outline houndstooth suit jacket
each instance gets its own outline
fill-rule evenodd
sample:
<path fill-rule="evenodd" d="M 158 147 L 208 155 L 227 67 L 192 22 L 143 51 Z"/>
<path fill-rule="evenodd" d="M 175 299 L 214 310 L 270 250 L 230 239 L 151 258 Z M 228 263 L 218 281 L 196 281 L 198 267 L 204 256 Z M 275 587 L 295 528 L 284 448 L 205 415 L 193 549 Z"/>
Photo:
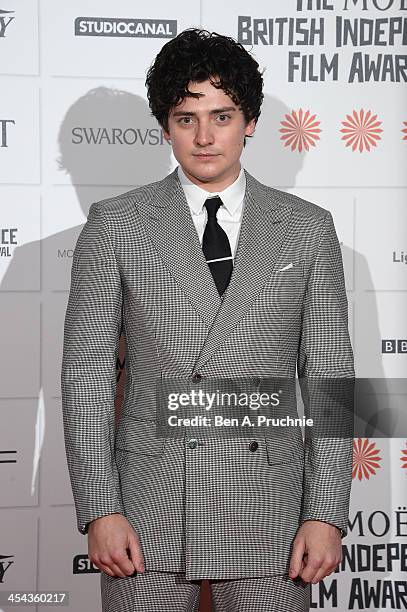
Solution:
<path fill-rule="evenodd" d="M 75 247 L 65 321 L 61 383 L 65 446 L 79 529 L 84 535 L 91 520 L 116 511 L 126 516 L 140 536 L 147 570 L 186 571 L 186 579 L 247 577 L 283 573 L 288 569 L 292 543 L 300 523 L 309 519 L 326 521 L 340 527 L 346 535 L 351 483 L 352 439 L 327 439 L 306 445 L 296 431 L 288 444 L 278 444 L 268 432 L 252 435 L 259 445 L 255 453 L 250 450 L 248 437 L 207 439 L 194 448 L 188 444 L 189 436 L 173 439 L 155 436 L 155 381 L 161 377 L 238 377 L 301 376 L 354 377 L 354 361 L 348 330 L 347 302 L 341 252 L 330 211 L 305 200 L 262 184 L 247 172 L 244 210 L 233 272 L 223 300 L 219 295 L 204 256 L 176 170 L 163 179 L 118 196 L 93 203 Z M 120 421 L 115 430 L 114 407 L 118 345 L 121 332 L 126 340 L 126 385 Z"/>

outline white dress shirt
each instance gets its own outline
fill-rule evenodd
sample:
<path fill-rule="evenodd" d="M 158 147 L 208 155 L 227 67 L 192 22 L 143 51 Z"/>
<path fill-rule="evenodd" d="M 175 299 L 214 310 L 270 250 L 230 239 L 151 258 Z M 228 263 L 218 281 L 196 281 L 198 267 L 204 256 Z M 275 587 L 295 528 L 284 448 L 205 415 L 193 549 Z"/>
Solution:
<path fill-rule="evenodd" d="M 235 181 L 225 189 L 219 192 L 209 192 L 192 182 L 185 174 L 180 165 L 177 168 L 180 182 L 181 182 L 194 224 L 196 228 L 201 246 L 207 219 L 207 213 L 204 203 L 206 199 L 217 195 L 221 198 L 223 203 L 219 209 L 217 215 L 218 223 L 227 234 L 230 244 L 232 256 L 235 256 L 240 230 L 241 222 L 243 211 L 243 205 L 246 186 L 246 178 L 242 166 L 239 175 Z"/>

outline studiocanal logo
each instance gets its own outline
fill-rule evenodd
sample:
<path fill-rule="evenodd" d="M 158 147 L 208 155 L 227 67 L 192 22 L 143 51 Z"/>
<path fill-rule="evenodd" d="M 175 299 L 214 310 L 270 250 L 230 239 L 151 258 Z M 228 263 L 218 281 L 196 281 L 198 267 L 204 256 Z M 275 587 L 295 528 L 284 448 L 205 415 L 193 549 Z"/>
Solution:
<path fill-rule="evenodd" d="M 6 30 L 10 24 L 15 18 L 16 17 L 9 15 L 16 12 L 12 10 L 8 10 L 0 9 L 0 38 L 5 38 L 6 34 Z"/>
<path fill-rule="evenodd" d="M 174 38 L 177 34 L 177 20 L 142 19 L 132 18 L 78 17 L 74 21 L 74 30 L 75 36 L 97 36 L 120 37 L 155 38 Z"/>
<path fill-rule="evenodd" d="M 82 554 L 74 555 L 73 562 L 73 574 L 83 574 L 96 573 L 100 573 L 100 570 L 92 562 L 87 555 Z"/>

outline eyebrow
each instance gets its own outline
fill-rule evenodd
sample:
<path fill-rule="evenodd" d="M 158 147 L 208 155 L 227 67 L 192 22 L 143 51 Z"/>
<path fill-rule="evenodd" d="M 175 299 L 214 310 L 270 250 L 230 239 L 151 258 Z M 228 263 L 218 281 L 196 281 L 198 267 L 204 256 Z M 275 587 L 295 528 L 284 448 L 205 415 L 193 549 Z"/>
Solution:
<path fill-rule="evenodd" d="M 234 111 L 238 110 L 234 107 L 224 107 L 222 108 L 214 109 L 210 111 L 210 114 L 216 114 L 226 112 Z M 173 116 L 196 116 L 196 113 L 187 111 L 177 111 L 173 113 Z"/>

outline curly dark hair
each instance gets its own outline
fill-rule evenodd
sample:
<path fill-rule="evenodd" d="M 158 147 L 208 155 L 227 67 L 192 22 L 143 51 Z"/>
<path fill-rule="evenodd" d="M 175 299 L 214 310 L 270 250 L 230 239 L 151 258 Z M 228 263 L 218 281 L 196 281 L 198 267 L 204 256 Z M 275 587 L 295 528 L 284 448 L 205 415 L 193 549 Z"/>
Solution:
<path fill-rule="evenodd" d="M 198 98 L 200 94 L 188 91 L 188 82 L 202 82 L 209 79 L 213 86 L 222 89 L 242 111 L 247 123 L 254 118 L 256 124 L 261 112 L 260 108 L 264 97 L 262 92 L 263 86 L 262 72 L 258 71 L 259 65 L 243 46 L 232 38 L 202 29 L 188 28 L 164 45 L 148 70 L 145 82 L 151 113 L 163 128 L 168 132 L 168 113 L 187 96 Z"/>

